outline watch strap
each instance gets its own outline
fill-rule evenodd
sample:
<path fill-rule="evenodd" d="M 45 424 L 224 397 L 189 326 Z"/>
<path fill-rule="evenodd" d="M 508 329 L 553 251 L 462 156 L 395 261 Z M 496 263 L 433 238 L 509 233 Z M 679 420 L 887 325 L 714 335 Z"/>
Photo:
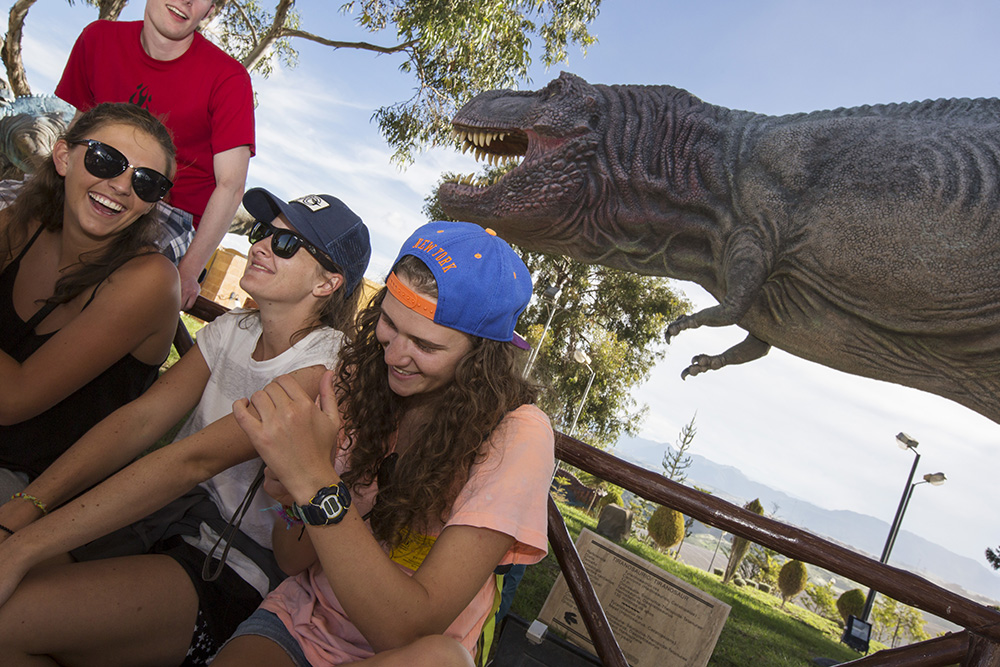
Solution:
<path fill-rule="evenodd" d="M 348 509 L 351 505 L 352 499 L 348 488 L 344 482 L 340 481 L 335 485 L 328 486 L 321 489 L 315 494 L 308 504 L 301 506 L 296 503 L 292 504 L 292 513 L 306 524 L 316 526 L 329 525 L 339 523 L 346 515 Z"/>

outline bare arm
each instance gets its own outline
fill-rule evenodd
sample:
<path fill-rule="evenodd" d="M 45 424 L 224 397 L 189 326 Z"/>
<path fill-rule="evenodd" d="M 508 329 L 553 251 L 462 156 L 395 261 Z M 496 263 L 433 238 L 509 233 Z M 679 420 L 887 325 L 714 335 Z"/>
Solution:
<path fill-rule="evenodd" d="M 213 164 L 216 181 L 216 187 L 209 199 L 193 240 L 178 266 L 181 280 L 182 308 L 188 308 L 193 304 L 200 290 L 198 278 L 231 225 L 244 191 L 250 156 L 249 146 L 240 146 L 214 155 Z"/>
<path fill-rule="evenodd" d="M 196 345 L 167 371 L 141 396 L 117 410 L 96 425 L 55 461 L 34 481 L 27 487 L 26 492 L 40 499 L 51 510 L 120 469 L 153 444 L 197 404 L 210 377 L 210 371 L 199 349 Z M 21 501 L 0 505 L 0 524 L 17 531 L 38 518 L 40 512 L 30 503 Z"/>
<path fill-rule="evenodd" d="M 152 338 L 161 338 L 165 353 L 176 324 L 179 296 L 176 271 L 163 256 L 152 254 L 132 259 L 116 271 L 99 289 L 93 301 L 21 364 L 5 353 L 0 352 L 0 425 L 15 424 L 40 414 L 88 383 L 124 356 L 135 351 Z"/>
<path fill-rule="evenodd" d="M 471 601 L 514 542 L 514 537 L 488 529 L 466 526 L 451 526 L 444 530 L 413 577 L 406 575 L 389 559 L 366 526 L 354 506 L 337 525 L 306 528 L 328 580 L 349 617 L 377 651 L 403 646 L 425 635 L 442 633 Z M 326 376 L 321 385 L 321 409 L 317 408 L 306 394 L 282 377 L 251 398 L 260 418 L 254 417 L 242 401 L 234 405 L 234 415 L 252 440 L 256 449 L 299 504 L 307 503 L 318 489 L 340 481 L 331 461 L 331 450 L 340 425 L 332 387 L 332 375 Z"/>
<path fill-rule="evenodd" d="M 272 530 L 272 547 L 277 564 L 285 574 L 291 576 L 303 571 L 313 564 L 318 558 L 309 536 L 300 525 L 289 525 L 284 519 L 277 517 Z M 290 506 L 295 500 L 270 469 L 266 468 L 263 489 L 270 497 L 283 506 Z"/>
<path fill-rule="evenodd" d="M 162 507 L 199 483 L 232 466 L 254 458 L 257 454 L 232 415 L 227 415 L 187 438 L 162 448 L 140 459 L 65 506 L 18 531 L 0 545 L 0 605 L 7 599 L 25 573 L 35 565 L 135 521 Z M 314 366 L 295 371 L 287 377 L 293 377 L 305 387 L 303 391 L 316 391 L 324 367 Z"/>

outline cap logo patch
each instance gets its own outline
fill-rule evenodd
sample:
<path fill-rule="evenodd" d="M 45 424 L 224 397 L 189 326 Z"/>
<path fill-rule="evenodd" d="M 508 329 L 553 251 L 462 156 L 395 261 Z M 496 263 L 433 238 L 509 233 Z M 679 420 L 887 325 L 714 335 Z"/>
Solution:
<path fill-rule="evenodd" d="M 319 196 L 317 195 L 307 195 L 298 199 L 294 199 L 289 203 L 299 203 L 310 209 L 310 211 L 315 212 L 321 210 L 330 206 L 330 204 Z"/>
<path fill-rule="evenodd" d="M 456 267 L 456 265 L 451 257 L 446 250 L 426 239 L 420 238 L 414 243 L 413 248 L 424 251 L 435 261 L 441 266 L 444 273 L 451 269 Z"/>

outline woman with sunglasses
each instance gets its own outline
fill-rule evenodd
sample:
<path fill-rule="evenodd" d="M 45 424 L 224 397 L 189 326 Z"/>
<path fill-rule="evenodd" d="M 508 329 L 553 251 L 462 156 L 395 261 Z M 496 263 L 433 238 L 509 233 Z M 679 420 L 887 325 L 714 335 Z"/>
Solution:
<path fill-rule="evenodd" d="M 148 212 L 170 189 L 175 150 L 168 132 L 154 116 L 132 104 L 104 104 L 82 115 L 54 145 L 52 155 L 25 184 L 14 202 L 0 213 L 0 504 L 9 500 L 94 424 L 150 387 L 168 352 L 176 326 L 179 299 L 177 271 L 156 251 L 154 219 Z M 30 497 L 18 496 L 17 503 L 32 503 Z"/>
<path fill-rule="evenodd" d="M 270 550 L 275 513 L 262 511 L 274 504 L 262 491 L 251 497 L 238 531 L 229 537 L 226 561 L 215 580 L 203 581 L 204 562 L 244 499 L 262 464 L 232 415 L 233 402 L 257 391 L 286 372 L 315 397 L 323 371 L 337 363 L 337 352 L 355 314 L 370 253 L 368 232 L 361 220 L 339 200 L 328 195 L 312 195 L 287 203 L 256 187 L 244 195 L 244 206 L 257 221 L 249 235 L 253 243 L 241 285 L 254 299 L 260 310 L 230 312 L 202 328 L 193 347 L 140 398 L 118 410 L 89 432 L 25 490 L 51 507 L 70 499 L 141 453 L 195 408 L 173 443 L 141 458 L 66 505 L 41 518 L 26 512 L 32 506 L 0 507 L 0 524 L 14 533 L 0 543 L 0 653 L 4 665 L 66 664 L 205 665 L 225 640 L 283 577 Z M 38 563 L 69 550 L 79 562 L 32 569 Z"/>
<path fill-rule="evenodd" d="M 553 464 L 553 434 L 547 417 L 534 404 L 536 389 L 522 378 L 513 326 L 531 297 L 531 275 L 512 249 L 489 231 L 468 223 L 435 222 L 418 229 L 404 245 L 383 289 L 359 318 L 358 335 L 343 351 L 339 373 L 324 376 L 318 405 L 292 378 L 282 378 L 234 407 L 234 415 L 269 468 L 264 488 L 284 504 L 289 530 L 275 526 L 275 552 L 284 571 L 297 573 L 273 591 L 221 652 L 212 666 L 315 666 L 351 663 L 378 665 L 469 665 L 483 626 L 498 599 L 495 568 L 538 561 L 546 552 L 546 501 Z"/>

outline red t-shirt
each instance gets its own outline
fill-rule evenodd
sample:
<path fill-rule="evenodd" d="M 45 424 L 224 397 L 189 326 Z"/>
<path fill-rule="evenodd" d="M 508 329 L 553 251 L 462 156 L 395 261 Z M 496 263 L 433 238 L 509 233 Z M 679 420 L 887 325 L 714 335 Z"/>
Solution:
<path fill-rule="evenodd" d="M 156 61 L 143 50 L 140 40 L 142 22 L 96 21 L 87 26 L 76 41 L 54 94 L 83 112 L 101 102 L 128 102 L 140 105 L 159 117 L 172 132 L 177 150 L 177 171 L 169 198 L 169 204 L 194 214 L 196 226 L 216 185 L 213 164 L 214 154 L 245 145 L 254 153 L 254 129 L 253 96 L 249 74 L 242 65 L 197 32 L 188 51 L 172 61 Z"/>

